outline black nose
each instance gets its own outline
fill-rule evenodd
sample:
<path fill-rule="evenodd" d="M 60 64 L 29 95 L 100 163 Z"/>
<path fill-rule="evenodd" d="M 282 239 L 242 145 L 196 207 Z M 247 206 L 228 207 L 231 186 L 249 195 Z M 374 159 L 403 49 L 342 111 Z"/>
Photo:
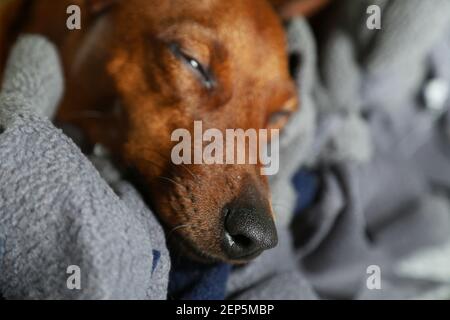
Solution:
<path fill-rule="evenodd" d="M 274 222 L 269 210 L 264 207 L 258 206 L 243 206 L 238 203 L 232 203 L 227 206 L 224 209 L 226 215 L 225 220 L 225 230 L 224 249 L 228 257 L 235 260 L 247 260 L 255 257 L 265 250 L 275 247 L 278 241 L 277 234 Z"/>

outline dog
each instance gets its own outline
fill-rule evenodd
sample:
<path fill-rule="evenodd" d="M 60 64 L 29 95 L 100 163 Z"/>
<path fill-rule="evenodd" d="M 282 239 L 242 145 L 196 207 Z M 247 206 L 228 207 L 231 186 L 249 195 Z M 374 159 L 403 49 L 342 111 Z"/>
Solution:
<path fill-rule="evenodd" d="M 267 0 L 61 0 L 16 0 L 9 4 L 9 26 L 3 26 L 3 30 L 14 28 L 11 32 L 0 37 L 4 51 L 16 35 L 23 32 L 43 34 L 57 46 L 61 56 L 66 84 L 66 90 L 57 114 L 57 123 L 68 123 L 81 129 L 92 145 L 101 144 L 108 148 L 124 167 L 134 169 L 142 180 L 150 206 L 166 227 L 168 240 L 182 253 L 204 262 L 223 261 L 236 264 L 244 263 L 278 244 L 267 178 L 260 174 L 261 164 L 251 165 L 173 165 L 170 156 L 174 143 L 170 138 L 173 131 L 178 128 L 193 130 L 194 121 L 202 121 L 204 128 L 216 128 L 223 131 L 227 128 L 257 129 L 272 128 L 282 129 L 299 104 L 295 85 L 289 73 L 286 39 L 279 13 L 286 15 L 286 1 L 274 0 L 272 4 Z M 81 30 L 66 29 L 67 7 L 72 4 L 78 5 L 81 10 Z"/>

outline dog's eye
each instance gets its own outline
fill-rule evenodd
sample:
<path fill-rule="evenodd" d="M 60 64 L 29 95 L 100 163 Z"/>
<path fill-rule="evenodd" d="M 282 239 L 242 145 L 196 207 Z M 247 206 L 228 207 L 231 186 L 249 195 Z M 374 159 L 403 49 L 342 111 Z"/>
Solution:
<path fill-rule="evenodd" d="M 189 65 L 201 78 L 202 82 L 207 89 L 211 89 L 213 87 L 214 83 L 209 71 L 199 62 L 193 58 L 181 52 L 181 56 Z"/>
<path fill-rule="evenodd" d="M 290 116 L 291 116 L 291 112 L 289 111 L 278 111 L 280 112 L 275 112 L 271 114 L 268 120 L 268 127 L 272 128 L 276 128 L 280 129 L 285 126 L 288 121 Z"/>
<path fill-rule="evenodd" d="M 210 71 L 202 65 L 199 61 L 182 51 L 182 50 L 178 44 L 171 44 L 170 47 L 171 50 L 176 57 L 180 59 L 188 65 L 201 79 L 203 85 L 208 89 L 212 89 L 214 85 L 214 81 Z"/>

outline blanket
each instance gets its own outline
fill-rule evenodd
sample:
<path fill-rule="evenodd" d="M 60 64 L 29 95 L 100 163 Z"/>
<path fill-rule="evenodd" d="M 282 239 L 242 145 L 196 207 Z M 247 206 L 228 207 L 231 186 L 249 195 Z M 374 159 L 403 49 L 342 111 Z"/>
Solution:
<path fill-rule="evenodd" d="M 11 54 L 0 96 L 0 125 L 2 130 L 0 140 L 0 293 L 8 299 L 166 299 L 170 261 L 162 228 L 131 185 L 123 181 L 112 186 L 108 185 L 90 161 L 71 140 L 52 124 L 46 116 L 51 116 L 62 93 L 62 74 L 56 50 L 48 41 L 37 36 L 26 36 L 21 38 Z"/>
<path fill-rule="evenodd" d="M 281 166 L 293 169 L 284 176 L 275 176 L 272 181 L 274 207 L 280 215 L 278 227 L 293 236 L 280 241 L 277 250 L 268 251 L 252 263 L 232 274 L 228 284 L 228 295 L 235 298 L 255 298 L 388 299 L 422 298 L 446 299 L 450 297 L 449 269 L 450 217 L 450 142 L 448 132 L 449 107 L 450 3 L 445 1 L 339 1 L 334 4 L 333 24 L 320 43 L 320 49 L 307 22 L 299 20 L 291 23 L 289 37 L 293 53 L 299 55 L 302 63 L 297 76 L 303 108 L 288 127 L 288 135 L 300 125 L 311 130 L 309 134 L 296 131 L 281 153 L 286 164 Z M 314 169 L 320 180 L 320 191 L 312 205 L 304 209 L 291 220 L 295 195 L 301 198 L 306 194 L 296 194 L 294 185 L 286 178 L 301 166 Z M 375 3 L 381 9 L 382 29 L 369 30 L 366 26 L 366 9 Z M 282 247 L 291 248 L 283 256 L 279 256 Z M 292 261 L 283 265 L 284 270 L 280 270 L 280 261 Z M 379 284 L 374 286 L 374 277 L 379 277 Z"/>

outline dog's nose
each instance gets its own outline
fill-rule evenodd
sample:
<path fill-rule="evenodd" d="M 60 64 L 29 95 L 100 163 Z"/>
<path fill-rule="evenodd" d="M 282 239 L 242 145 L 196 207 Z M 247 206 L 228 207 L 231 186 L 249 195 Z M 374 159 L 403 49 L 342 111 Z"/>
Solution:
<path fill-rule="evenodd" d="M 278 241 L 275 225 L 272 217 L 267 209 L 255 207 L 237 207 L 232 204 L 225 207 L 225 230 L 224 249 L 228 257 L 235 260 L 247 260 L 255 257 L 265 250 L 275 247 Z"/>

